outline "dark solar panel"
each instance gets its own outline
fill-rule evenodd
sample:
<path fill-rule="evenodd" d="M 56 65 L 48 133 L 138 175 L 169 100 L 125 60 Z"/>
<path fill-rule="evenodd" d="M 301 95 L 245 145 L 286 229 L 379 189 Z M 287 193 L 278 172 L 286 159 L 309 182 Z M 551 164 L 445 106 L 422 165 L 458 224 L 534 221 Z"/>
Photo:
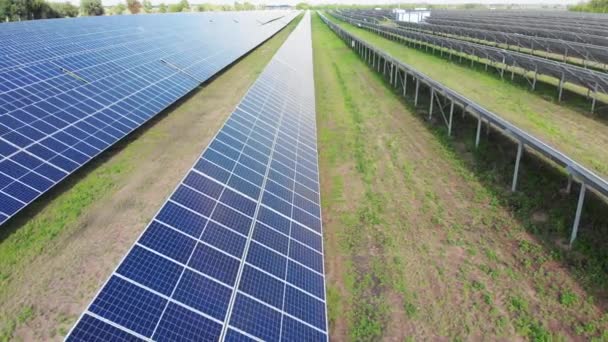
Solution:
<path fill-rule="evenodd" d="M 316 135 L 310 18 L 307 14 L 257 80 L 200 157 L 106 283 L 68 336 L 69 341 L 92 339 L 99 335 L 128 339 L 142 338 L 154 340 L 303 341 L 327 341 L 327 325 Z"/>
<path fill-rule="evenodd" d="M 228 65 L 282 28 L 294 17 L 295 13 L 273 12 L 121 16 L 37 21 L 3 24 L 0 33 L 0 168 L 0 224 L 80 167 Z M 259 23 L 278 17 L 282 18 L 263 25 Z"/>

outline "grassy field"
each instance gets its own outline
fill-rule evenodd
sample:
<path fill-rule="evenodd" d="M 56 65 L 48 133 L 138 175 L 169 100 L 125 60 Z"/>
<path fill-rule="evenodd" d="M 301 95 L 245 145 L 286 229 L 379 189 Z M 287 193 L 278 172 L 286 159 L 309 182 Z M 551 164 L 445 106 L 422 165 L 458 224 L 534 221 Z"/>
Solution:
<path fill-rule="evenodd" d="M 313 19 L 313 39 L 319 144 L 330 332 L 333 340 L 367 341 L 442 340 L 569 340 L 608 339 L 607 254 L 599 248 L 606 245 L 606 204 L 591 197 L 585 210 L 584 235 L 572 251 L 561 246 L 571 223 L 576 194 L 567 195 L 558 191 L 564 175 L 528 155 L 522 164 L 520 192 L 511 195 L 508 189 L 512 168 L 512 158 L 494 158 L 500 154 L 514 157 L 515 147 L 497 135 L 490 135 L 478 151 L 472 145 L 474 122 L 459 122 L 453 139 L 448 139 L 440 125 L 429 125 L 422 114 L 407 104 L 375 74 L 315 15 Z M 437 75 L 460 68 L 424 54 L 415 61 L 435 66 Z M 480 73 L 479 89 L 495 94 L 493 85 L 508 86 Z M 454 77 L 454 81 L 476 88 L 467 78 Z M 599 236 L 598 246 L 593 246 L 593 231 Z M 398 47 L 409 57 L 415 52 Z M 510 100 L 500 96 L 502 107 Z M 366 38 L 365 32 L 352 29 Z"/>
<path fill-rule="evenodd" d="M 580 99 L 572 98 L 561 104 L 556 102 L 557 90 L 552 86 L 540 86 L 536 92 L 528 91 L 526 82 L 514 83 L 507 80 L 501 80 L 498 74 L 485 72 L 481 66 L 476 69 L 471 68 L 469 63 L 458 64 L 456 57 L 452 63 L 443 58 L 401 44 L 381 37 L 373 33 L 335 19 L 332 20 L 348 31 L 369 42 L 431 77 L 533 134 L 549 144 L 559 149 L 604 177 L 608 177 L 608 141 L 608 124 L 605 119 L 605 114 L 588 114 L 588 103 L 580 104 Z"/>
<path fill-rule="evenodd" d="M 18 217 L 0 230 L 0 341 L 17 340 L 61 340 L 100 286 L 187 170 L 283 42 L 299 20 L 297 19 L 281 32 L 216 78 L 164 113 L 85 167 L 21 213 Z"/>

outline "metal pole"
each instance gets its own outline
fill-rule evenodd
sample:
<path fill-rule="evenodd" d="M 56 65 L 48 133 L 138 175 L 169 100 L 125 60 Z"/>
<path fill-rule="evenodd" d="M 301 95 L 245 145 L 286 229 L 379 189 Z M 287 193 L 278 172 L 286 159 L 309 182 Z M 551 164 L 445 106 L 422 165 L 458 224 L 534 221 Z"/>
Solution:
<path fill-rule="evenodd" d="M 592 113 L 594 113 L 595 108 L 596 104 L 596 100 L 597 94 L 598 83 L 595 84 L 593 95 L 592 97 L 591 112 Z"/>
<path fill-rule="evenodd" d="M 511 191 L 515 193 L 517 185 L 518 177 L 519 167 L 523 149 L 523 145 L 521 141 L 519 141 L 518 144 L 518 148 L 515 166 L 513 178 Z"/>
<path fill-rule="evenodd" d="M 572 232 L 570 240 L 570 245 L 571 247 L 573 243 L 576 238 L 580 221 L 581 214 L 585 196 L 586 188 L 586 184 L 582 182 L 579 196 L 577 208 L 575 219 L 572 230 Z"/>
<path fill-rule="evenodd" d="M 451 136 L 452 127 L 453 119 L 454 106 L 454 102 L 452 99 L 450 107 L 449 121 L 448 126 L 448 136 Z"/>
<path fill-rule="evenodd" d="M 416 89 L 414 101 L 414 105 L 417 106 L 418 102 L 419 86 L 419 80 L 420 79 L 416 78 Z"/>
<path fill-rule="evenodd" d="M 482 121 L 481 115 L 479 113 L 478 116 L 478 122 L 476 135 L 476 139 L 475 146 L 477 148 L 479 146 L 480 136 Z"/>
<path fill-rule="evenodd" d="M 562 73 L 562 77 L 560 78 L 559 87 L 558 102 L 561 102 L 562 100 L 563 87 L 564 81 L 564 77 L 565 77 L 564 73 Z"/>
<path fill-rule="evenodd" d="M 430 121 L 432 118 L 433 105 L 434 99 L 434 88 L 431 88 L 430 103 L 429 111 L 429 115 L 428 120 Z"/>
<path fill-rule="evenodd" d="M 407 86 L 407 71 L 405 70 L 404 69 L 403 86 L 403 94 L 404 98 L 406 96 Z"/>
<path fill-rule="evenodd" d="M 571 190 L 573 182 L 573 178 L 572 174 L 568 174 L 568 181 L 566 189 L 566 193 L 569 194 L 571 193 Z"/>

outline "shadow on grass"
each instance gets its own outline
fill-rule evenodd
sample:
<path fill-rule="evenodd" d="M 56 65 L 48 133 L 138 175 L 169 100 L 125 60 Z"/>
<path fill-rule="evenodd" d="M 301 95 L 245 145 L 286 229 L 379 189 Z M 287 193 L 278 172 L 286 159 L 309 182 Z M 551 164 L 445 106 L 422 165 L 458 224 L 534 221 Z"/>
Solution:
<path fill-rule="evenodd" d="M 17 231 L 50 205 L 56 199 L 63 194 L 69 191 L 77 184 L 115 156 L 119 154 L 133 142 L 147 133 L 150 129 L 163 120 L 177 108 L 199 94 L 209 84 L 224 74 L 233 66 L 238 63 L 258 49 L 262 47 L 265 43 L 286 29 L 292 30 L 303 15 L 300 14 L 284 27 L 249 51 L 231 63 L 200 85 L 124 137 L 61 181 L 11 218 L 0 227 L 0 244 Z M 273 57 L 269 56 L 269 61 Z"/>

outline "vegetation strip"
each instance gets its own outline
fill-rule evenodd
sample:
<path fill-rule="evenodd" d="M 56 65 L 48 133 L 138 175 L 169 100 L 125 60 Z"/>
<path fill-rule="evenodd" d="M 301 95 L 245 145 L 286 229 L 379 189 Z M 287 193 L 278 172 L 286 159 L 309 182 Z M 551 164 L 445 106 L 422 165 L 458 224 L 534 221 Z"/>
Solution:
<path fill-rule="evenodd" d="M 590 186 L 604 196 L 608 196 L 608 182 L 587 169 L 559 151 L 554 149 L 491 112 L 450 89 L 415 70 L 372 46 L 362 42 L 324 17 L 324 21 L 345 41 L 374 68 L 378 67 L 378 71 L 387 77 L 392 86 L 397 87 L 400 81 L 405 96 L 408 74 L 412 75 L 416 82 L 414 105 L 418 105 L 419 86 L 421 81 L 429 87 L 431 96 L 429 114 L 429 121 L 432 117 L 434 105 L 436 100 L 445 119 L 445 114 L 441 107 L 445 106 L 439 98 L 440 93 L 451 104 L 449 118 L 448 129 L 451 133 L 452 118 L 454 110 L 454 104 L 458 104 L 462 109 L 463 113 L 471 113 L 478 121 L 475 146 L 479 145 L 482 122 L 486 121 L 489 133 L 490 126 L 498 128 L 518 143 L 518 148 L 511 190 L 515 191 L 518 180 L 518 176 L 523 147 L 528 146 L 548 159 L 565 168 L 571 182 L 573 177 L 582 184 L 570 240 L 571 245 L 577 236 L 586 190 Z"/>
<path fill-rule="evenodd" d="M 602 121 L 552 103 L 510 84 L 483 73 L 473 73 L 467 68 L 451 63 L 445 63 L 445 60 L 403 46 L 395 42 L 379 37 L 374 34 L 345 23 L 335 23 L 339 27 L 368 43 L 388 53 L 396 59 L 413 67 L 493 112 L 503 117 L 514 125 L 532 133 L 536 137 L 568 155 L 604 177 L 608 177 L 608 153 L 599 148 L 608 132 L 608 126 Z"/>
<path fill-rule="evenodd" d="M 527 164 L 546 172 L 529 174 L 520 185 L 528 194 L 510 194 L 499 174 L 508 166 L 492 157 L 498 153 L 511 153 L 506 144 L 485 144 L 475 151 L 469 138 L 462 140 L 476 128 L 467 121 L 459 125 L 455 140 L 446 138 L 445 129 L 429 127 L 410 105 L 405 109 L 397 94 L 376 75 L 315 16 L 313 26 L 320 154 L 331 336 L 335 339 L 396 340 L 440 338 L 467 339 L 516 339 L 520 337 L 539 340 L 608 337 L 608 317 L 604 313 L 606 294 L 602 289 L 606 280 L 600 271 L 606 264 L 604 251 L 589 248 L 583 238 L 574 253 L 555 247 L 555 238 L 563 234 L 564 224 L 571 218 L 563 213 L 572 208 L 569 196 L 557 198 L 544 187 L 555 184 L 557 176 L 541 163 Z M 600 214 L 606 205 L 598 204 L 598 237 L 606 231 L 606 219 Z M 354 265 L 370 265 L 369 278 L 359 278 Z M 369 197 L 365 174 L 371 170 L 373 176 L 368 180 L 374 195 Z M 344 314 L 355 310 L 364 315 L 356 319 Z M 356 137 L 360 129 L 365 139 L 358 144 Z M 371 305 L 377 309 L 372 313 L 365 309 Z M 368 293 L 374 293 L 375 302 L 369 299 Z M 362 169 L 358 160 L 367 161 Z"/>

